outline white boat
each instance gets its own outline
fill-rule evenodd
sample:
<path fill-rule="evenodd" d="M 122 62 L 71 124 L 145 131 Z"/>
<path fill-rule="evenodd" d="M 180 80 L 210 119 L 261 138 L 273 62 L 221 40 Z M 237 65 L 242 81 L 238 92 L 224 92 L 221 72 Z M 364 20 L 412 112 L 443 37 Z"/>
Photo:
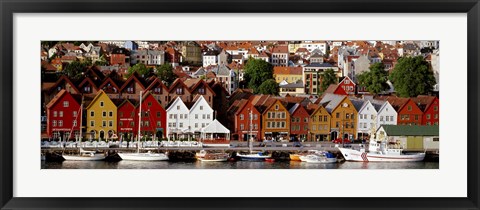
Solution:
<path fill-rule="evenodd" d="M 319 154 L 314 154 L 305 156 L 305 161 L 308 163 L 335 163 L 337 162 L 337 158 L 331 153 L 321 153 Z"/>
<path fill-rule="evenodd" d="M 197 152 L 195 156 L 197 159 L 202 158 L 207 154 L 207 151 L 203 150 L 199 150 L 201 151 Z"/>
<path fill-rule="evenodd" d="M 137 144 L 136 149 L 137 147 L 137 152 L 135 153 L 118 153 L 122 160 L 143 161 L 162 161 L 169 160 L 167 154 L 163 153 L 151 153 L 153 152 L 140 153 L 140 143 L 141 129 L 140 125 L 142 109 L 142 95 L 143 91 L 140 91 L 140 97 L 139 110 L 138 117 L 139 115 L 138 123 L 138 127 Z"/>
<path fill-rule="evenodd" d="M 374 162 L 408 162 L 423 161 L 425 157 L 425 152 L 419 153 L 403 154 L 403 149 L 397 148 L 389 148 L 386 144 L 386 139 L 382 138 L 375 135 L 375 132 L 372 128 L 371 135 L 371 139 L 368 146 L 368 150 L 364 149 L 357 150 L 346 148 L 338 148 L 342 154 L 346 161 Z M 373 128 L 377 127 L 374 124 Z"/>
<path fill-rule="evenodd" d="M 156 153 L 148 152 L 146 153 L 118 153 L 118 155 L 123 159 L 121 160 L 126 160 L 145 161 L 160 161 L 169 160 L 168 156 L 166 154 L 162 153 Z"/>
<path fill-rule="evenodd" d="M 79 125 L 80 125 L 79 133 L 80 133 L 77 139 L 76 145 L 79 149 L 79 154 L 77 155 L 72 155 L 62 154 L 62 157 L 67 161 L 97 161 L 106 159 L 104 154 L 96 154 L 96 151 L 87 151 L 82 148 L 78 141 L 78 139 L 79 139 L 81 143 L 82 137 L 82 127 L 81 129 L 82 124 L 83 104 L 83 99 L 82 97 L 82 102 L 80 108 L 80 113 L 77 117 L 80 121 Z M 72 126 L 72 130 L 73 132 L 73 128 Z"/>
<path fill-rule="evenodd" d="M 94 151 L 86 151 L 81 148 L 80 147 L 80 151 L 79 155 L 62 155 L 63 158 L 68 161 L 98 161 L 106 159 L 104 154 L 96 154 L 96 152 Z"/>
<path fill-rule="evenodd" d="M 308 150 L 307 153 L 301 154 L 300 153 L 298 158 L 303 162 L 306 162 L 307 160 L 307 156 L 310 155 L 318 155 L 316 154 L 320 155 L 322 152 L 323 151 L 315 150 Z"/>
<path fill-rule="evenodd" d="M 262 161 L 268 158 L 271 158 L 271 154 L 266 154 L 262 152 L 257 152 L 259 153 L 242 154 L 238 153 L 237 156 L 239 157 L 243 160 L 255 160 Z"/>

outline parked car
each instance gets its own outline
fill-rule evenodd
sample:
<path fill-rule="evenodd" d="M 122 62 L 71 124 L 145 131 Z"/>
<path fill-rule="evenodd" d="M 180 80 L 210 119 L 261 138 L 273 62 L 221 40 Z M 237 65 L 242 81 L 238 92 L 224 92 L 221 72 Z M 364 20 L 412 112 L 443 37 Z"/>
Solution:
<path fill-rule="evenodd" d="M 332 142 L 336 144 L 342 144 L 342 139 L 340 138 L 338 138 L 332 141 Z M 343 143 L 348 144 L 352 143 L 351 142 L 349 139 L 345 138 L 344 140 L 343 138 Z"/>

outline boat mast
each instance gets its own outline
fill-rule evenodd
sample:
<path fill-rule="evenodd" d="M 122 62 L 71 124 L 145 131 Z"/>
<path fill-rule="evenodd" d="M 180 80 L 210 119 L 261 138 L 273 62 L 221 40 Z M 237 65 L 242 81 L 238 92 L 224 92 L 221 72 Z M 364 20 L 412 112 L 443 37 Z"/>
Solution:
<path fill-rule="evenodd" d="M 249 129 L 249 133 L 250 149 L 250 153 L 252 153 L 253 144 L 252 129 L 252 122 L 253 114 L 252 116 L 252 111 L 250 108 L 249 119 L 250 117 L 249 121 L 250 119 Z"/>
<path fill-rule="evenodd" d="M 82 121 L 83 115 L 82 117 L 83 111 L 83 101 L 84 99 L 82 95 L 82 99 L 80 109 L 80 114 L 79 112 L 80 116 L 79 129 L 79 136 L 80 134 L 79 141 L 81 145 L 82 137 Z M 78 143 L 77 144 L 78 146 Z"/>
<path fill-rule="evenodd" d="M 139 111 L 138 116 L 139 114 L 138 126 L 137 143 L 137 153 L 139 153 L 140 138 L 141 132 L 140 130 L 141 128 L 140 124 L 141 120 L 142 102 L 142 95 L 143 91 L 140 91 L 140 96 Z"/>

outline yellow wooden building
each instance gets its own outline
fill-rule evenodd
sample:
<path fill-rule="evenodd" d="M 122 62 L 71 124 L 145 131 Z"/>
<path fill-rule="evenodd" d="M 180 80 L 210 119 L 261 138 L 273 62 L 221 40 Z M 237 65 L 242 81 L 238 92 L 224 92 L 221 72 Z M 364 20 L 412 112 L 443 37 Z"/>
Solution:
<path fill-rule="evenodd" d="M 314 141 L 327 141 L 331 140 L 330 136 L 331 116 L 329 112 L 326 110 L 324 106 L 320 105 L 319 105 L 317 109 L 310 115 L 309 126 L 310 133 L 309 140 Z"/>
<path fill-rule="evenodd" d="M 111 140 L 116 137 L 117 129 L 117 108 L 114 103 L 103 90 L 100 90 L 94 98 L 89 104 L 86 108 L 86 113 L 84 113 L 86 116 L 86 138 L 94 140 Z"/>
<path fill-rule="evenodd" d="M 262 127 L 262 132 L 266 139 L 275 140 L 281 140 L 288 141 L 290 133 L 290 114 L 286 107 L 282 104 L 280 100 L 272 98 L 269 98 L 264 104 L 266 107 L 262 114 L 262 120 L 263 118 Z"/>
<path fill-rule="evenodd" d="M 331 131 L 331 139 L 333 139 L 341 137 L 351 139 L 356 139 L 357 137 L 356 127 L 357 123 L 357 117 L 358 113 L 356 109 L 348 97 L 342 96 L 342 98 L 339 103 L 331 104 L 336 106 L 330 111 L 331 117 L 331 125 L 330 123 Z"/>

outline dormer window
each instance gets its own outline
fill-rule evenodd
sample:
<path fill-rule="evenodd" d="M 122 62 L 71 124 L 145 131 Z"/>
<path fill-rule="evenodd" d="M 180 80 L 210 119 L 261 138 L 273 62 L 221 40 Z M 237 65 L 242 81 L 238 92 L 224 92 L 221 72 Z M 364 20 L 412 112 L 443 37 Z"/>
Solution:
<path fill-rule="evenodd" d="M 279 109 L 279 105 L 276 105 L 275 108 L 275 110 L 278 110 Z"/>
<path fill-rule="evenodd" d="M 89 93 L 91 92 L 91 88 L 89 86 L 85 86 L 84 88 L 84 92 Z"/>
<path fill-rule="evenodd" d="M 128 87 L 127 90 L 128 93 L 134 93 L 134 88 L 132 87 Z"/>
<path fill-rule="evenodd" d="M 199 94 L 203 94 L 201 95 L 205 94 L 205 87 L 204 89 L 203 87 L 199 89 Z"/>
<path fill-rule="evenodd" d="M 180 88 L 176 88 L 176 94 L 179 95 L 183 94 L 183 88 L 179 87 Z"/>
<path fill-rule="evenodd" d="M 161 88 L 158 87 L 154 89 L 154 93 L 160 94 L 161 92 Z"/>

